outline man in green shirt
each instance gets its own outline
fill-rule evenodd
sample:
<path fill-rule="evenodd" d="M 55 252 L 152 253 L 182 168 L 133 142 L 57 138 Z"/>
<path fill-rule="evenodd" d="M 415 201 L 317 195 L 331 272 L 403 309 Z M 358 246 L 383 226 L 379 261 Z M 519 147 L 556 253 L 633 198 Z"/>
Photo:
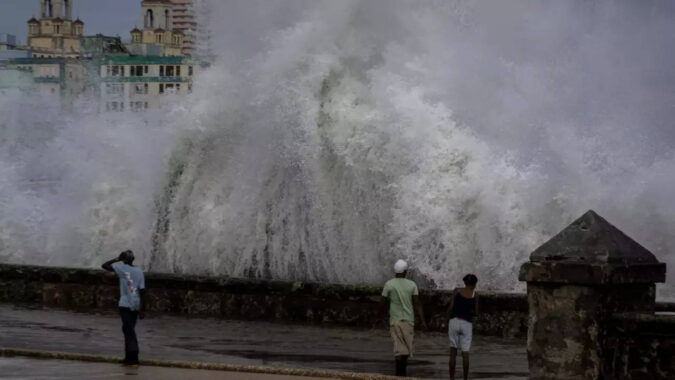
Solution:
<path fill-rule="evenodd" d="M 414 317 L 413 307 L 416 309 L 423 329 L 427 329 L 421 305 L 418 298 L 419 292 L 416 284 L 412 281 L 405 278 L 407 274 L 407 263 L 403 260 L 399 260 L 394 264 L 395 277 L 385 283 L 382 293 L 382 304 L 389 303 L 390 326 L 390 333 L 393 341 L 396 366 L 396 376 L 407 376 L 407 359 L 413 355 L 413 346 L 415 315 Z"/>

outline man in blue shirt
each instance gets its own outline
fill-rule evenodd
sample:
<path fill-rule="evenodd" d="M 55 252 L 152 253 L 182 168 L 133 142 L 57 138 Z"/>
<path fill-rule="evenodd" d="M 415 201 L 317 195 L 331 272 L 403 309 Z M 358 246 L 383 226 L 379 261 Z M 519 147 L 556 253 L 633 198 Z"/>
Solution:
<path fill-rule="evenodd" d="M 125 356 L 123 364 L 136 367 L 139 363 L 138 357 L 139 351 L 137 339 L 135 332 L 135 326 L 137 318 L 144 319 L 143 310 L 144 306 L 143 297 L 145 286 L 144 274 L 140 268 L 133 266 L 134 256 L 132 250 L 128 250 L 121 253 L 118 257 L 108 261 L 102 265 L 102 268 L 108 271 L 116 273 L 120 281 L 120 290 L 119 311 L 122 321 L 122 329 L 125 339 Z"/>

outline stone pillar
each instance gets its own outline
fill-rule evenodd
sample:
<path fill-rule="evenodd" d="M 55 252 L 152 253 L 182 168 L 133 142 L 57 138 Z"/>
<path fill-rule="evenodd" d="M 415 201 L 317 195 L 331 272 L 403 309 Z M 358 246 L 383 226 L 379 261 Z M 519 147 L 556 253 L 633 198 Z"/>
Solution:
<path fill-rule="evenodd" d="M 603 373 L 603 348 L 607 318 L 616 312 L 642 312 L 653 313 L 655 306 L 655 282 L 665 282 L 665 264 L 659 263 L 653 254 L 612 225 L 593 211 L 589 211 L 531 254 L 530 261 L 521 266 L 519 280 L 527 282 L 527 292 L 529 311 L 527 347 L 530 375 L 531 380 L 547 380 L 606 379 Z"/>

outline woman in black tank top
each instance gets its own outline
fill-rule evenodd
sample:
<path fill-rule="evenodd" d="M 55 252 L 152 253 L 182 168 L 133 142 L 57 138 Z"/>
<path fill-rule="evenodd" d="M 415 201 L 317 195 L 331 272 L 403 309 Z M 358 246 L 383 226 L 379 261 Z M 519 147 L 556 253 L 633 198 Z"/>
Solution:
<path fill-rule="evenodd" d="M 450 379 L 455 380 L 456 357 L 458 349 L 462 351 L 463 367 L 463 375 L 464 379 L 468 379 L 469 364 L 469 354 L 472 338 L 472 325 L 473 319 L 478 313 L 478 297 L 475 293 L 475 289 L 477 282 L 477 277 L 472 274 L 467 274 L 463 279 L 465 287 L 455 291 L 453 295 L 449 310 L 450 318 L 448 327 L 448 331 L 450 342 L 450 358 L 449 363 Z"/>
<path fill-rule="evenodd" d="M 450 319 L 457 318 L 464 320 L 471 323 L 473 322 L 473 318 L 475 314 L 476 302 L 475 294 L 474 292 L 473 297 L 469 298 L 465 297 L 459 291 L 455 293 L 453 301 L 450 315 Z"/>

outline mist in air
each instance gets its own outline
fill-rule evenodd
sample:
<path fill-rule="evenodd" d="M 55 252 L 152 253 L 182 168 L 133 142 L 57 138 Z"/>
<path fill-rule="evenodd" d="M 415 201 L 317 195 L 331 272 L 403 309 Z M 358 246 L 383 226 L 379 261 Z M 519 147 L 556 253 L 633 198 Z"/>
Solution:
<path fill-rule="evenodd" d="M 241 1 L 211 1 L 208 15 L 215 62 L 198 74 L 192 95 L 186 100 L 167 98 L 163 109 L 143 114 L 110 115 L 88 112 L 92 99 L 81 99 L 77 112 L 69 114 L 15 91 L 0 95 L 0 260 L 51 265 L 98 266 L 102 260 L 128 247 L 137 251 L 144 267 L 156 271 L 347 283 L 378 282 L 389 277 L 394 260 L 408 258 L 415 277 L 427 286 L 455 287 L 465 272 L 477 273 L 482 289 L 523 290 L 516 273 L 530 252 L 587 210 L 592 208 L 671 266 L 675 266 L 675 126 L 675 6 L 669 1 L 523 1 L 501 2 L 449 1 Z M 672 269 L 659 297 L 675 298 L 675 273 Z"/>

